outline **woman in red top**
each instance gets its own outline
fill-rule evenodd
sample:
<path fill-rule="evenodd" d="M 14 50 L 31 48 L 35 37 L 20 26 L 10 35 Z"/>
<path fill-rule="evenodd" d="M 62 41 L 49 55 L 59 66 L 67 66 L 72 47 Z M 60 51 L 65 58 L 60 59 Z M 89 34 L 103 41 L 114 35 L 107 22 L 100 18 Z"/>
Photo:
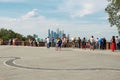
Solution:
<path fill-rule="evenodd" d="M 115 36 L 112 36 L 111 45 L 111 49 L 114 53 L 114 50 L 116 50 L 116 45 Z"/>

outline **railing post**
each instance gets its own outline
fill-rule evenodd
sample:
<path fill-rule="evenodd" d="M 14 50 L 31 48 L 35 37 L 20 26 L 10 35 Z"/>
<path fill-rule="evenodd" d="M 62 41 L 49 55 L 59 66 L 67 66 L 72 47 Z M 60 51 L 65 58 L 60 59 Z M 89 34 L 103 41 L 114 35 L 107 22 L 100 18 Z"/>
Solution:
<path fill-rule="evenodd" d="M 110 49 L 110 42 L 107 42 L 106 47 L 106 49 Z"/>
<path fill-rule="evenodd" d="M 25 46 L 25 42 L 23 40 L 21 44 L 23 46 Z"/>

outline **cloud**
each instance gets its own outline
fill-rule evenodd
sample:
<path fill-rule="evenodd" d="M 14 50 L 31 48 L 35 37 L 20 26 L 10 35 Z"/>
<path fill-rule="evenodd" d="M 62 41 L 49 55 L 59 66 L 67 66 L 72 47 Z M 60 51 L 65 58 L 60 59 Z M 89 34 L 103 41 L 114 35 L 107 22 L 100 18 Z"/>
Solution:
<path fill-rule="evenodd" d="M 52 18 L 48 18 L 40 14 L 40 11 L 36 9 L 34 9 L 28 12 L 24 15 L 18 18 L 12 18 L 4 17 L 0 17 L 0 28 L 4 27 L 5 28 L 15 30 L 13 31 L 18 32 L 24 35 L 28 35 L 28 34 L 32 35 L 35 34 L 39 35 L 40 38 L 44 38 L 47 37 L 48 32 L 47 34 L 48 29 L 50 29 L 56 31 L 57 28 L 61 28 L 59 29 L 64 30 L 64 32 L 71 35 L 72 36 L 78 36 L 85 37 L 83 36 L 89 37 L 87 36 L 95 35 L 97 36 L 96 32 L 97 33 L 101 33 L 101 35 L 105 35 L 105 37 L 106 37 L 117 34 L 117 28 L 115 27 L 113 28 L 109 27 L 109 24 L 98 24 L 96 23 L 92 24 L 88 22 L 86 25 L 86 23 L 81 24 L 77 24 L 72 21 L 64 20 L 65 21 L 57 20 Z"/>
<path fill-rule="evenodd" d="M 75 17 L 84 17 L 86 15 L 92 14 L 93 12 L 93 5 L 91 4 L 84 4 L 82 7 L 84 8 L 80 10 L 77 10 L 77 11 L 73 13 L 74 14 L 70 16 Z"/>
<path fill-rule="evenodd" d="M 37 9 L 33 9 L 33 10 L 29 12 L 23 16 L 21 17 L 24 19 L 32 18 L 36 18 L 39 17 L 39 10 Z"/>
<path fill-rule="evenodd" d="M 24 35 L 26 35 L 31 34 L 29 35 L 37 34 L 41 37 L 46 37 L 47 35 L 47 30 L 51 28 L 52 29 L 57 29 L 57 28 L 56 26 L 62 23 L 60 23 L 60 22 L 55 19 L 49 19 L 44 16 L 40 15 L 40 14 L 39 10 L 35 9 L 32 9 L 34 10 L 28 12 L 24 15 L 18 18 L 12 18 L 0 17 L 0 28 L 4 27 L 3 28 L 11 29 Z"/>
<path fill-rule="evenodd" d="M 74 18 L 75 17 L 83 17 L 87 15 L 93 14 L 99 11 L 104 9 L 107 3 L 107 0 L 66 0 L 61 4 L 60 5 L 58 9 L 60 12 L 68 13 L 70 16 Z M 102 4 L 99 3 L 103 2 L 102 3 Z"/>

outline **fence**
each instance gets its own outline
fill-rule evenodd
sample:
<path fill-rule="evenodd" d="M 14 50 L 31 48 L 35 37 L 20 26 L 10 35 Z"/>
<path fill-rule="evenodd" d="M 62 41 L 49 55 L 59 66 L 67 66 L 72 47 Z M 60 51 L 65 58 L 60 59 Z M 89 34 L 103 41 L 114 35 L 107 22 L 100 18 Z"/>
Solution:
<path fill-rule="evenodd" d="M 44 42 L 39 42 L 37 46 L 37 42 L 36 45 L 32 45 L 27 41 L 20 41 L 12 43 L 10 43 L 7 41 L 2 41 L 1 43 L 0 41 L 0 45 L 8 45 L 21 46 L 35 46 L 42 47 L 46 46 L 46 43 Z M 65 47 L 72 47 L 72 42 L 68 42 L 70 43 L 67 43 Z M 110 49 L 110 42 L 107 42 L 106 45 L 106 49 Z M 50 44 L 52 45 L 50 46 L 55 47 L 55 42 L 53 46 L 53 43 Z M 78 43 L 75 43 L 75 47 L 78 47 L 77 44 Z M 86 47 L 87 45 L 87 48 L 89 48 L 89 44 L 87 43 Z"/>

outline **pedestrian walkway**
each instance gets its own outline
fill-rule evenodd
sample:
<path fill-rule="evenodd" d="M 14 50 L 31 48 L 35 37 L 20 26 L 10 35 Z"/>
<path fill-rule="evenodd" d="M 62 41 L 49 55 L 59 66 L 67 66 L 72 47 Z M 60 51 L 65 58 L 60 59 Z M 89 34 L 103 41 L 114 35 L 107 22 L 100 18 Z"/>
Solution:
<path fill-rule="evenodd" d="M 120 52 L 118 51 L 112 52 L 109 50 L 94 50 L 94 51 L 87 49 L 86 50 L 69 48 L 64 48 L 60 51 L 56 51 L 55 48 L 49 48 L 49 49 L 45 47 L 30 47 L 12 46 L 0 46 L 0 80 L 119 80 L 120 78 Z"/>

